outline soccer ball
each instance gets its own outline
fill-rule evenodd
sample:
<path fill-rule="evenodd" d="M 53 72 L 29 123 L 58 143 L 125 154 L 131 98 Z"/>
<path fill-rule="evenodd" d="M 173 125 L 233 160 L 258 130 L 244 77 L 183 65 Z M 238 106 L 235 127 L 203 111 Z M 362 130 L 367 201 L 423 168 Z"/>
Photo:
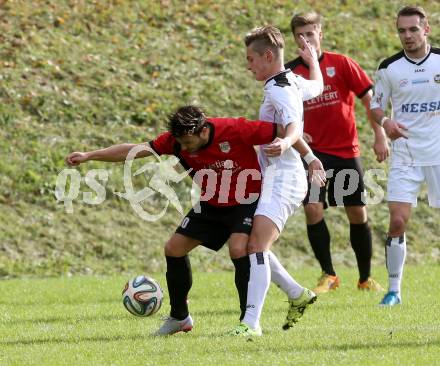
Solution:
<path fill-rule="evenodd" d="M 158 311 L 162 305 L 163 295 L 162 289 L 154 279 L 141 275 L 130 280 L 126 283 L 122 293 L 122 299 L 124 307 L 132 314 L 137 316 L 144 317 L 152 315 Z"/>

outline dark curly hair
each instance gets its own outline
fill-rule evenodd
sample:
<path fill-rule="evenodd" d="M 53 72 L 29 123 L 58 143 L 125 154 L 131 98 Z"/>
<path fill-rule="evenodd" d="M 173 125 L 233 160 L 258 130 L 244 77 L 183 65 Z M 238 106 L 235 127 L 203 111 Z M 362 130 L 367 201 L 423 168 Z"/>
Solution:
<path fill-rule="evenodd" d="M 169 116 L 168 125 L 168 131 L 175 137 L 179 137 L 190 134 L 193 135 L 198 135 L 206 125 L 206 117 L 202 109 L 198 107 L 192 105 L 188 105 L 179 108 L 176 112 Z"/>

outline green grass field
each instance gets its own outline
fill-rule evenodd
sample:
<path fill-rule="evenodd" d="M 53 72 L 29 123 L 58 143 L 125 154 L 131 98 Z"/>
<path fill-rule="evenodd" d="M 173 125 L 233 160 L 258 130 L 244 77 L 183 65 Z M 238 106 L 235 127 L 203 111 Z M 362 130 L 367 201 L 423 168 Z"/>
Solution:
<path fill-rule="evenodd" d="M 195 327 L 192 332 L 165 338 L 155 338 L 150 335 L 161 323 L 160 317 L 167 314 L 169 310 L 167 294 L 162 310 L 150 318 L 135 318 L 122 307 L 120 295 L 126 277 L 83 277 L 43 279 L 14 279 L 0 282 L 0 291 L 3 295 L 0 304 L 0 365 L 238 365 L 438 365 L 440 352 L 440 323 L 438 315 L 440 311 L 436 280 L 440 275 L 440 267 L 407 266 L 405 275 L 402 306 L 389 309 L 377 306 L 382 295 L 375 293 L 363 293 L 355 290 L 356 272 L 348 269 L 339 272 L 343 285 L 335 292 L 321 296 L 295 327 L 288 331 L 281 330 L 287 304 L 283 294 L 272 285 L 267 299 L 262 319 L 263 337 L 250 341 L 222 335 L 237 323 L 238 303 L 231 272 L 195 273 L 193 287 L 190 294 L 190 309 L 195 321 Z M 295 277 L 305 285 L 313 286 L 317 272 L 309 268 L 295 271 Z M 385 284 L 385 270 L 379 269 L 376 276 Z M 156 275 L 159 282 L 165 286 L 164 276 Z"/>

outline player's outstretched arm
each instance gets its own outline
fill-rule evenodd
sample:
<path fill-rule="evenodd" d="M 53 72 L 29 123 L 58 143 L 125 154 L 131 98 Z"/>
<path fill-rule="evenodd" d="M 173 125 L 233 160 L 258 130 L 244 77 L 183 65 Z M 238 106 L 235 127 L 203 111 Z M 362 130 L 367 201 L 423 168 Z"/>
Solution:
<path fill-rule="evenodd" d="M 146 146 L 144 147 L 150 146 L 146 143 L 138 144 L 133 144 L 125 143 L 111 146 L 106 148 L 92 151 L 84 152 L 73 152 L 68 155 L 65 160 L 69 166 L 76 166 L 80 164 L 91 160 L 109 162 L 120 162 L 125 160 L 130 150 L 138 146 Z M 136 158 L 146 157 L 151 155 L 151 152 L 145 149 L 137 153 Z"/>
<path fill-rule="evenodd" d="M 375 135 L 375 139 L 373 147 L 376 157 L 377 161 L 380 162 L 385 161 L 388 157 L 390 152 L 389 147 L 388 140 L 385 131 L 382 126 L 381 126 L 373 119 L 372 113 L 370 109 L 370 105 L 372 97 L 372 91 L 367 92 L 361 99 L 363 105 L 364 105 L 369 123 L 373 129 Z"/>

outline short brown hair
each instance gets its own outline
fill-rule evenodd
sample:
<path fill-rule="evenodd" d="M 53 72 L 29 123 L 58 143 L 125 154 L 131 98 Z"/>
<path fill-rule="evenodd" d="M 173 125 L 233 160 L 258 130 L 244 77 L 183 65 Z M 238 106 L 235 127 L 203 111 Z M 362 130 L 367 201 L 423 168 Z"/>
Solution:
<path fill-rule="evenodd" d="M 415 15 L 419 16 L 421 24 L 426 25 L 427 21 L 427 16 L 425 11 L 422 7 L 418 6 L 405 6 L 398 11 L 397 18 L 398 18 L 402 16 L 411 16 Z"/>
<path fill-rule="evenodd" d="M 308 25 L 316 25 L 320 27 L 321 25 L 322 19 L 321 15 L 315 12 L 310 12 L 306 13 L 303 13 L 295 14 L 291 20 L 290 26 L 291 28 L 293 35 L 296 27 L 300 27 Z"/>
<path fill-rule="evenodd" d="M 247 48 L 252 44 L 252 49 L 260 55 L 261 55 L 268 49 L 272 50 L 278 57 L 279 53 L 279 50 L 284 48 L 284 39 L 281 31 L 277 28 L 270 25 L 255 28 L 245 36 L 245 40 L 244 41 Z"/>

